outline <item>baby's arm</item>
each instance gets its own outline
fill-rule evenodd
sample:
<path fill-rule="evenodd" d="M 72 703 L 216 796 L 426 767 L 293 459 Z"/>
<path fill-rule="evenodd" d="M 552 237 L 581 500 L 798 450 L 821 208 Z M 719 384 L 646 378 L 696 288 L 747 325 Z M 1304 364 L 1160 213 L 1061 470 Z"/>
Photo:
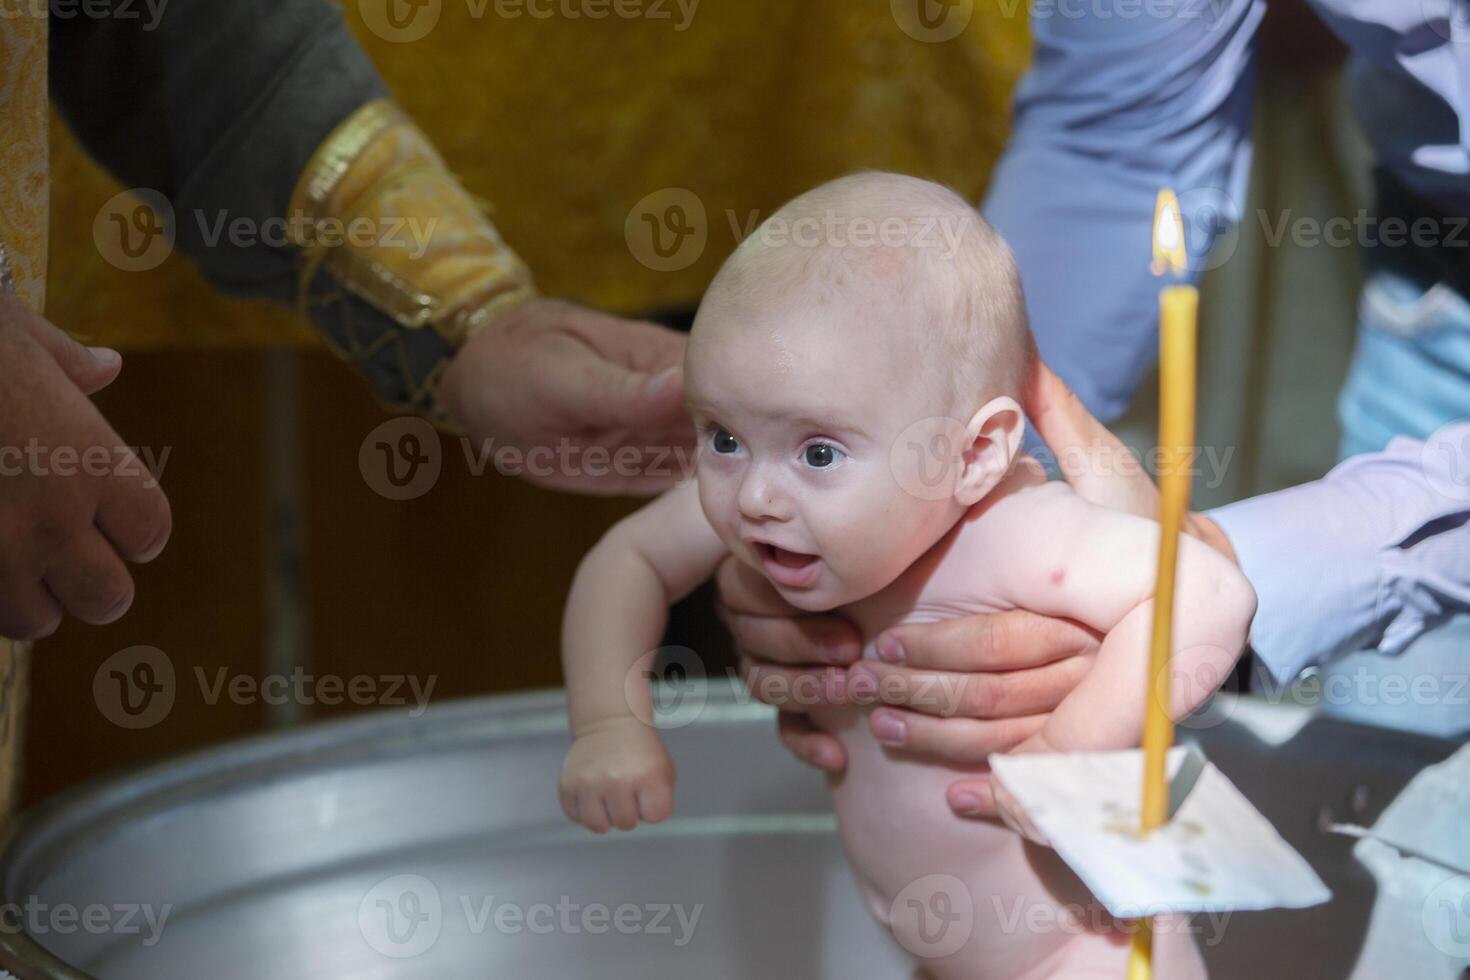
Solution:
<path fill-rule="evenodd" d="M 1106 634 L 1091 671 L 1057 707 L 1038 733 L 1019 746 L 1016 751 L 1070 751 L 1124 748 L 1139 744 L 1143 720 L 1159 536 L 1158 523 L 1088 503 L 1063 485 L 1054 483 L 1013 496 L 998 507 L 1013 511 L 1011 519 L 994 522 L 999 534 L 1010 538 L 996 554 L 1013 556 L 997 566 L 999 592 L 1016 606 L 1047 615 L 1071 618 Z M 1192 537 L 1181 535 L 1177 562 L 1171 669 L 1171 712 L 1176 719 L 1195 709 L 1227 679 L 1243 649 L 1255 609 L 1255 595 L 1244 575 L 1228 558 Z"/>
<path fill-rule="evenodd" d="M 673 767 L 653 727 L 653 709 L 649 679 L 654 651 L 659 645 L 668 617 L 668 607 L 711 576 L 726 551 L 702 512 L 694 481 L 671 490 L 613 527 L 582 561 L 575 576 L 562 625 L 563 662 L 573 743 L 560 779 L 560 801 L 569 818 L 601 834 L 611 826 L 629 830 L 640 820 L 657 822 L 667 818 L 672 806 Z"/>

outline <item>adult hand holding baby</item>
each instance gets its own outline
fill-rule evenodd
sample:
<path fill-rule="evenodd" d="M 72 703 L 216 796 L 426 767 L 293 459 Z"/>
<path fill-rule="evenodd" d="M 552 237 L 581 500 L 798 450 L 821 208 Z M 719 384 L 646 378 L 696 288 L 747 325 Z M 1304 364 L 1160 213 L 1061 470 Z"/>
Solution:
<path fill-rule="evenodd" d="M 990 753 L 1009 751 L 1034 735 L 1090 668 L 1102 638 L 1078 623 L 1019 610 L 896 627 L 877 637 L 878 660 L 861 660 L 861 637 L 853 624 L 833 615 L 803 615 L 785 603 L 761 576 L 748 574 L 736 562 L 726 560 L 719 573 L 722 612 L 741 653 L 742 672 L 755 697 L 780 708 L 780 735 L 790 750 L 809 765 L 839 773 L 847 764 L 839 740 L 815 730 L 803 711 L 813 703 L 882 702 L 868 718 L 874 736 L 884 744 L 936 762 L 960 766 L 978 766 Z M 1157 513 L 1158 490 L 1141 467 L 1077 465 L 1078 460 L 1120 459 L 1129 452 L 1038 357 L 1027 382 L 1026 409 L 1034 426 L 1063 463 L 1062 473 L 1078 495 L 1091 502 L 1150 518 Z M 946 794 L 954 812 L 967 817 L 996 816 L 988 779 L 982 776 L 953 783 Z M 1189 514 L 1184 530 L 1234 559 L 1228 539 L 1208 516 Z"/>

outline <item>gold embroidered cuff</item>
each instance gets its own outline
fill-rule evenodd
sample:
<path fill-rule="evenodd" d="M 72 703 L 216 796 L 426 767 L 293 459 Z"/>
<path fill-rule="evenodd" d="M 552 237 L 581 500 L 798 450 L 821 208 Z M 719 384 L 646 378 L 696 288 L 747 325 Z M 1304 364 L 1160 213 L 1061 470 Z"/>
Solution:
<path fill-rule="evenodd" d="M 537 295 L 529 269 L 501 239 L 480 205 L 454 178 L 422 132 L 390 101 L 367 103 L 332 133 L 309 162 L 291 198 L 287 221 L 291 240 L 301 251 L 300 294 L 302 305 L 338 354 L 360 366 L 380 395 L 393 406 L 441 415 L 436 398 L 437 379 L 454 351 L 499 314 Z"/>

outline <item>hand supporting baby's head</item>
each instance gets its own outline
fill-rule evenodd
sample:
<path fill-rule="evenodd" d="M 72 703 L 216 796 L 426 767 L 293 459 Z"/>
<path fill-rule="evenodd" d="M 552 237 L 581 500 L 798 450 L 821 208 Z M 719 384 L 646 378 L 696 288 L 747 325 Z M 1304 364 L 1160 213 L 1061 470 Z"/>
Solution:
<path fill-rule="evenodd" d="M 900 175 L 870 173 L 833 180 L 793 200 L 763 223 L 732 255 L 711 285 L 696 319 L 685 366 L 691 408 L 701 432 L 700 495 L 707 517 L 735 555 L 763 570 L 788 600 L 804 609 L 829 609 L 871 595 L 891 583 L 1001 481 L 1018 451 L 1023 422 L 1018 400 L 1032 348 L 1016 265 L 1004 241 L 962 197 L 936 184 Z"/>

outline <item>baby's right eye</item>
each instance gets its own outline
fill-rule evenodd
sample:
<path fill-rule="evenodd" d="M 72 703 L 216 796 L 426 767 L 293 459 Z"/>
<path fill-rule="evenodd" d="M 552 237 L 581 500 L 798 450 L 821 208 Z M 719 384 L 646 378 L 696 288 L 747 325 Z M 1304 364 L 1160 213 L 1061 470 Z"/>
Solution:
<path fill-rule="evenodd" d="M 739 443 L 732 434 L 725 430 L 716 428 L 713 433 L 711 439 L 712 447 L 717 454 L 733 454 L 739 450 Z"/>

